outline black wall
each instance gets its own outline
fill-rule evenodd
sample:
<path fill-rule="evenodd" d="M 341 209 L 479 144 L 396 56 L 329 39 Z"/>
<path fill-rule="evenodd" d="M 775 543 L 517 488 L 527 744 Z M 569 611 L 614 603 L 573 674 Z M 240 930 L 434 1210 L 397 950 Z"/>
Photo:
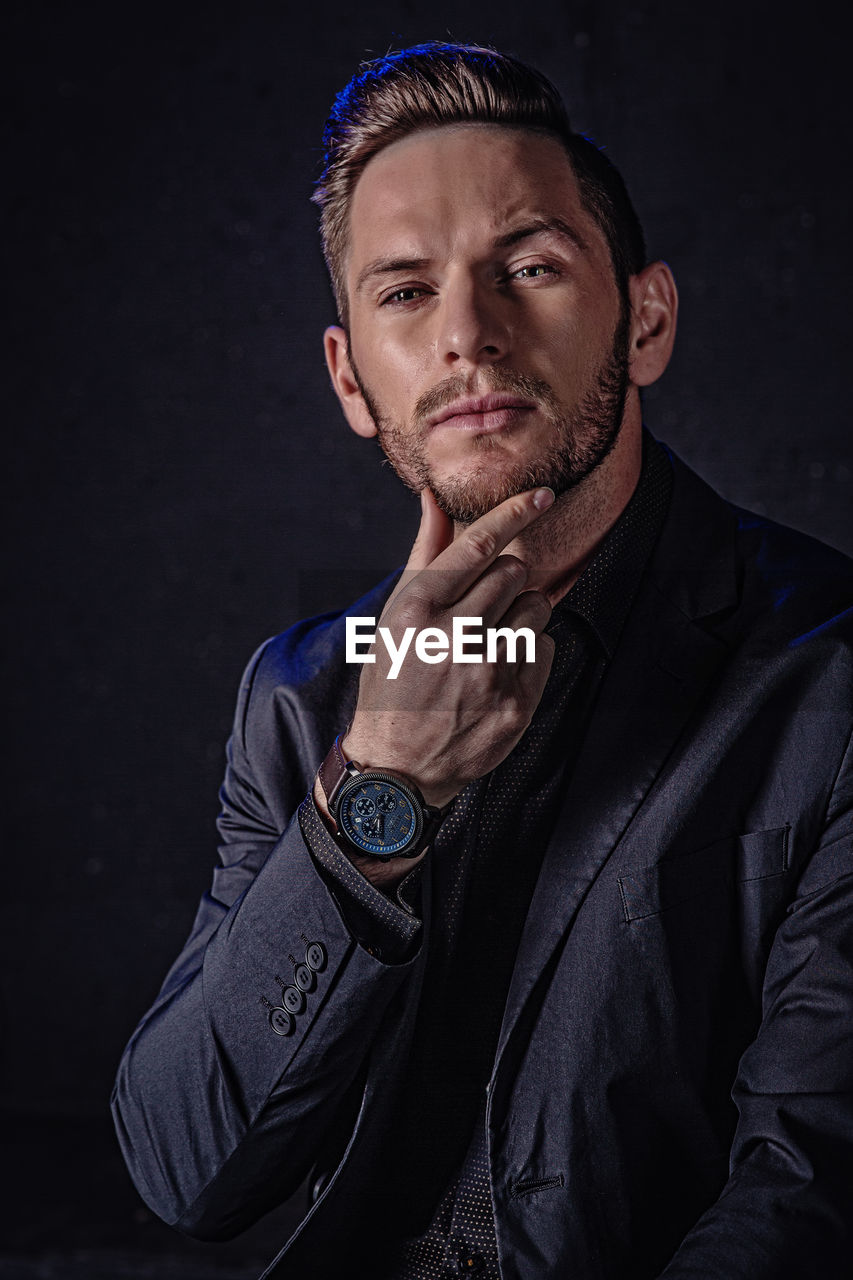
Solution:
<path fill-rule="evenodd" d="M 848 236 L 850 111 L 844 41 L 832 6 L 819 2 L 792 12 L 723 0 L 707 7 L 648 0 L 433 4 L 372 2 L 367 10 L 333 0 L 306 11 L 288 4 L 20 5 L 5 39 L 12 134 L 4 250 L 13 318 L 5 382 L 12 522 L 8 753 L 2 912 L 4 1041 L 0 1095 L 16 1169 L 8 1249 L 18 1253 L 124 1247 L 196 1254 L 141 1214 L 115 1159 L 104 1112 L 119 1052 L 185 936 L 213 864 L 216 796 L 237 681 L 255 645 L 306 612 L 342 605 L 405 556 L 417 522 L 415 505 L 369 446 L 348 433 L 328 387 L 319 338 L 334 316 L 308 196 L 319 169 L 321 128 L 333 95 L 364 58 L 419 39 L 451 37 L 496 43 L 536 63 L 563 88 L 577 125 L 604 144 L 629 181 L 654 253 L 670 261 L 682 290 L 681 336 L 671 371 L 646 397 L 648 424 L 726 495 L 853 552 L 849 511 L 853 465 L 848 419 L 851 338 Z M 268 1245 L 254 1237 L 224 1254 L 236 1266 Z"/>

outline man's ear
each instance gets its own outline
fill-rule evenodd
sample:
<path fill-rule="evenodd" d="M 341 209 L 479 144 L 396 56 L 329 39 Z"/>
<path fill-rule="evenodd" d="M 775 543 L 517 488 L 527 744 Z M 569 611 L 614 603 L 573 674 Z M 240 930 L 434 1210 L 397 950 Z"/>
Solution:
<path fill-rule="evenodd" d="M 355 433 L 364 438 L 374 437 L 377 433 L 375 424 L 362 395 L 354 375 L 349 357 L 348 341 L 346 331 L 338 326 L 331 326 L 324 332 L 324 348 L 326 361 L 332 383 L 350 427 Z"/>
<path fill-rule="evenodd" d="M 675 338 L 678 304 L 677 290 L 671 270 L 664 261 L 655 261 L 629 280 L 631 308 L 630 379 L 636 386 L 646 386 L 655 382 L 662 374 L 669 363 Z"/>

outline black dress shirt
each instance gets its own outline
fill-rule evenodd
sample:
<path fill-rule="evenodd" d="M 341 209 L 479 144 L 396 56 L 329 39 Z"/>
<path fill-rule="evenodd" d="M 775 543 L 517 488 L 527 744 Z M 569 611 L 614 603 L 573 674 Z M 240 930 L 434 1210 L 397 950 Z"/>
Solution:
<path fill-rule="evenodd" d="M 377 1193 L 393 1262 L 380 1273 L 390 1280 L 439 1280 L 465 1274 L 500 1280 L 490 1188 L 486 1120 L 486 1098 L 506 997 L 528 908 L 570 771 L 581 745 L 599 687 L 666 512 L 671 485 L 671 467 L 664 451 L 645 433 L 641 476 L 631 500 L 574 586 L 555 607 L 547 629 L 557 646 L 548 682 L 529 729 L 508 757 L 490 775 L 467 786 L 454 802 L 429 852 L 433 908 L 430 922 L 429 957 L 409 1071 Z M 393 962 L 408 953 L 423 929 L 413 907 L 422 868 L 417 868 L 398 889 L 395 902 L 367 883 L 332 840 L 308 801 L 299 814 L 308 846 L 336 893 L 355 935 L 374 952 Z M 614 743 L 613 768 L 618 768 L 618 743 Z"/>

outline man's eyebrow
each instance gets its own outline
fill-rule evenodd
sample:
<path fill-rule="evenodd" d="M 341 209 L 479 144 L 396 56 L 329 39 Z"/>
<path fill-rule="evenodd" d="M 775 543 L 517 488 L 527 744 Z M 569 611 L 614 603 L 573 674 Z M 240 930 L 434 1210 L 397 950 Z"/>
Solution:
<path fill-rule="evenodd" d="M 510 247 L 525 239 L 542 234 L 555 233 L 570 241 L 577 250 L 584 252 L 588 249 L 587 243 L 578 231 L 562 218 L 558 217 L 550 218 L 535 218 L 497 238 L 495 242 L 496 247 Z"/>
<path fill-rule="evenodd" d="M 581 253 L 587 250 L 587 243 L 577 230 L 560 217 L 544 218 L 533 219 L 498 237 L 494 242 L 495 248 L 508 248 L 525 239 L 542 234 L 556 234 L 566 239 Z M 368 263 L 360 273 L 355 284 L 355 292 L 361 292 L 367 283 L 375 277 L 403 272 L 419 272 L 429 267 L 430 259 L 411 257 L 380 257 Z"/>
<path fill-rule="evenodd" d="M 368 264 L 360 273 L 355 284 L 355 292 L 361 291 L 369 280 L 376 276 L 412 271 L 417 272 L 425 269 L 429 263 L 429 258 L 395 258 L 385 257 L 376 259 Z"/>

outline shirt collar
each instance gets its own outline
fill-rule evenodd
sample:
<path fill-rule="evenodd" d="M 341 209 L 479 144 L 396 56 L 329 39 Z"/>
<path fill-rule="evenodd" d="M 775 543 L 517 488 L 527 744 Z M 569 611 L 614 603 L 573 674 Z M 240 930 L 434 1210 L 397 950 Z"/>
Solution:
<path fill-rule="evenodd" d="M 643 434 L 641 472 L 634 493 L 614 525 L 605 536 L 590 562 L 566 595 L 554 608 L 548 631 L 556 629 L 567 614 L 572 613 L 584 620 L 592 630 L 602 646 L 608 659 L 612 658 L 642 574 L 661 529 L 668 508 L 672 486 L 672 465 L 665 451 L 644 427 Z"/>

